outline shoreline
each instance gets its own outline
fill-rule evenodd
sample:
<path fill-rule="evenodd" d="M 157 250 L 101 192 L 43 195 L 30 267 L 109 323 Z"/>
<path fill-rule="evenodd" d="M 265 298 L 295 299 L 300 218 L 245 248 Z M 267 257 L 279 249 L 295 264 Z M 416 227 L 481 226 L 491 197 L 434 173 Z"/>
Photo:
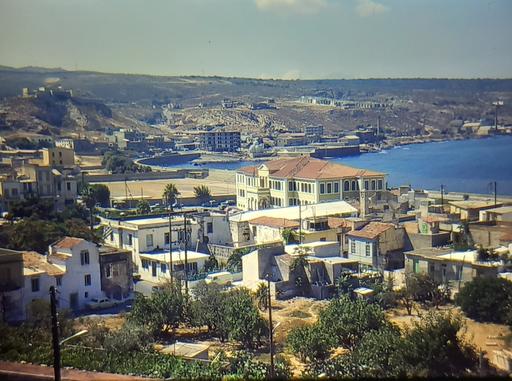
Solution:
<path fill-rule="evenodd" d="M 258 157 L 251 157 L 240 155 L 239 157 L 227 156 L 223 156 L 223 154 L 210 154 L 211 158 L 206 157 L 194 159 L 183 163 L 177 163 L 171 166 L 159 165 L 146 165 L 160 171 L 166 171 L 186 168 L 190 168 L 190 166 L 197 166 L 197 169 L 204 169 L 207 164 L 224 164 L 234 163 L 242 161 L 259 162 L 268 161 L 280 157 L 277 155 L 273 155 Z M 379 148 L 371 148 L 367 150 L 361 149 L 359 154 L 357 156 L 369 153 L 376 153 L 393 149 L 398 147 L 434 143 L 439 143 L 455 141 L 465 141 L 486 139 L 512 136 L 512 134 L 492 134 L 494 135 L 482 136 L 475 136 L 467 137 L 459 136 L 447 138 L 416 138 L 410 137 L 412 140 L 397 141 L 393 141 L 393 143 L 384 145 Z M 340 159 L 345 156 L 341 156 L 339 157 L 326 157 L 325 160 Z M 210 170 L 221 170 L 223 169 L 212 168 L 205 168 Z"/>

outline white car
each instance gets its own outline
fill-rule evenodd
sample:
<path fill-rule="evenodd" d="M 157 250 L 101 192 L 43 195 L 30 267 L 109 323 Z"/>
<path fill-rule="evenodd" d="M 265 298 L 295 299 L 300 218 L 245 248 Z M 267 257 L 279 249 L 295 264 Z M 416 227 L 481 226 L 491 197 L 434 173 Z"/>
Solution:
<path fill-rule="evenodd" d="M 224 272 L 220 272 L 208 274 L 205 279 L 206 284 L 207 283 L 215 283 L 221 285 L 230 285 L 233 281 L 233 277 L 231 273 L 226 271 Z"/>
<path fill-rule="evenodd" d="M 114 301 L 107 298 L 92 298 L 90 302 L 86 304 L 87 308 L 93 310 L 104 309 L 114 307 L 117 303 Z"/>

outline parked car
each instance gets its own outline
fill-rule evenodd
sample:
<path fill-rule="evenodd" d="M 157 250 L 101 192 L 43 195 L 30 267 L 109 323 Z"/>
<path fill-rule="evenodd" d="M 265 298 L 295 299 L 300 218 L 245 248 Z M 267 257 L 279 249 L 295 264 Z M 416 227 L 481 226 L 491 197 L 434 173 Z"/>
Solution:
<path fill-rule="evenodd" d="M 230 206 L 235 206 L 236 204 L 237 203 L 233 200 L 225 200 L 227 201 L 223 201 L 220 205 L 220 209 L 224 210 L 225 209 Z"/>
<path fill-rule="evenodd" d="M 114 301 L 107 298 L 92 298 L 90 302 L 86 304 L 87 308 L 92 310 L 96 310 L 109 308 L 113 307 L 118 303 Z"/>
<path fill-rule="evenodd" d="M 230 285 L 233 281 L 233 277 L 231 273 L 226 271 L 222 272 L 220 272 L 208 274 L 205 279 L 206 284 L 207 283 L 214 283 L 222 285 Z"/>
<path fill-rule="evenodd" d="M 202 204 L 200 205 L 203 207 L 215 207 L 219 206 L 219 202 L 215 200 L 211 200 L 207 202 L 205 202 Z"/>

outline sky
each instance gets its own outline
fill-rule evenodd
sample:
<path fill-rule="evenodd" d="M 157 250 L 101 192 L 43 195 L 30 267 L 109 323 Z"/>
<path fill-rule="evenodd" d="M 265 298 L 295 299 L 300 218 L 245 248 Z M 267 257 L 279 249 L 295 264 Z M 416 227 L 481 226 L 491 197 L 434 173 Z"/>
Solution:
<path fill-rule="evenodd" d="M 420 77 L 465 78 L 512 78 L 512 0 L 0 0 L 0 65 L 19 67 L 26 66 L 59 67 L 70 70 L 90 70 L 108 72 L 165 75 L 212 75 L 259 78 L 295 79 Z"/>

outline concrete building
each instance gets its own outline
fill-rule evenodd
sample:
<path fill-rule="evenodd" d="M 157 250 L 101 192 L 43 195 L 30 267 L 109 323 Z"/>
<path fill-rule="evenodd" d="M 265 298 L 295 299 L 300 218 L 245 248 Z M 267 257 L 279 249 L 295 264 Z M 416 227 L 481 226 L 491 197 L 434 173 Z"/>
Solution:
<path fill-rule="evenodd" d="M 109 298 L 120 301 L 130 297 L 133 291 L 133 268 L 131 251 L 105 246 L 99 246 L 99 259 L 101 278 L 101 289 L 105 294 Z"/>
<path fill-rule="evenodd" d="M 405 235 L 404 229 L 393 224 L 377 222 L 372 221 L 359 230 L 352 231 L 347 234 L 349 243 L 348 258 L 356 260 L 361 264 L 380 270 L 391 270 L 403 268 L 404 262 L 403 252 Z"/>
<path fill-rule="evenodd" d="M 241 146 L 240 131 L 228 131 L 221 129 L 209 131 L 201 131 L 199 134 L 199 148 L 203 150 L 215 152 L 231 152 L 238 151 Z"/>
<path fill-rule="evenodd" d="M 367 190 L 368 197 L 375 196 L 375 200 L 380 200 L 386 188 L 386 175 L 383 173 L 354 168 L 330 162 L 309 157 L 296 157 L 298 158 L 272 160 L 256 166 L 241 168 L 236 174 L 237 208 L 244 210 L 255 210 L 276 207 L 285 207 L 295 205 L 306 205 L 339 200 L 360 199 L 360 190 Z"/>
<path fill-rule="evenodd" d="M 479 214 L 479 222 L 512 222 L 512 206 L 502 206 L 504 207 L 493 208 L 491 209 L 481 210 Z"/>
<path fill-rule="evenodd" d="M 115 247 L 121 249 L 126 249 L 131 251 L 134 270 L 139 272 L 142 267 L 141 253 L 159 253 L 163 251 L 169 251 L 170 244 L 175 249 L 183 249 L 185 241 L 184 221 L 183 217 L 174 216 L 171 223 L 172 237 L 169 236 L 169 216 L 154 216 L 156 217 L 113 219 L 101 218 L 101 224 L 104 228 L 105 245 Z M 202 242 L 202 234 L 199 234 L 199 226 L 197 222 L 189 218 L 187 220 L 187 247 L 190 249 L 195 248 L 198 242 Z"/>
<path fill-rule="evenodd" d="M 261 243 L 274 240 L 282 241 L 282 230 L 286 228 L 293 228 L 298 231 L 299 221 L 302 221 L 304 237 L 308 237 L 308 241 L 314 237 L 321 239 L 324 232 L 321 227 L 329 228 L 329 217 L 355 217 L 357 214 L 357 210 L 345 201 L 335 201 L 323 203 L 300 206 L 291 206 L 283 208 L 277 208 L 248 211 L 231 215 L 229 219 L 232 243 L 233 247 L 240 247 L 250 245 L 257 242 Z M 333 226 L 333 231 L 329 236 L 323 235 L 326 240 L 337 240 L 337 226 Z M 256 231 L 256 237 L 253 236 Z"/>
<path fill-rule="evenodd" d="M 73 168 L 75 165 L 75 151 L 71 148 L 59 146 L 56 146 L 51 148 L 46 148 L 42 150 L 43 158 L 42 162 L 42 166 L 48 166 L 58 168 Z"/>
<path fill-rule="evenodd" d="M 77 310 L 84 309 L 86 305 L 92 298 L 96 298 L 102 296 L 99 251 L 97 245 L 93 243 L 80 238 L 66 237 L 50 246 L 47 261 L 51 264 L 64 271 L 61 280 L 56 279 L 56 285 L 59 290 L 62 297 L 59 301 L 59 307 Z M 47 296 L 47 288 L 45 291 Z"/>
<path fill-rule="evenodd" d="M 427 274 L 436 281 L 442 284 L 449 284 L 457 291 L 467 282 L 478 276 L 497 277 L 499 272 L 503 271 L 504 266 L 502 261 L 480 261 L 476 250 L 461 252 L 453 252 L 452 249 L 442 249 L 435 248 L 431 249 L 421 249 L 410 251 L 405 253 L 405 268 L 407 273 L 420 273 Z"/>
<path fill-rule="evenodd" d="M 307 142 L 305 133 L 281 133 L 283 134 L 279 134 L 275 140 L 276 141 L 276 145 L 281 147 L 296 146 L 301 146 L 306 144 Z"/>
<path fill-rule="evenodd" d="M 460 220 L 465 221 L 478 221 L 480 217 L 480 212 L 490 209 L 494 209 L 503 205 L 504 204 L 498 203 L 494 203 L 494 201 L 484 201 L 464 200 L 462 201 L 449 201 L 450 211 L 451 214 L 456 214 L 460 216 Z"/>
<path fill-rule="evenodd" d="M 277 246 L 258 249 L 242 257 L 243 279 L 242 283 L 244 287 L 255 290 L 259 284 L 270 278 L 270 292 L 276 299 L 297 296 L 308 296 L 323 299 L 333 295 L 336 281 L 344 272 L 357 272 L 358 261 L 339 257 L 339 245 L 335 242 L 318 242 L 305 245 Z M 302 255 L 306 255 L 306 265 L 303 269 L 293 268 L 294 259 Z"/>
<path fill-rule="evenodd" d="M 168 250 L 154 250 L 152 251 L 139 254 L 141 265 L 139 271 L 142 280 L 148 281 L 156 284 L 164 282 L 170 279 L 170 267 L 172 262 L 173 276 L 179 279 L 184 279 L 185 275 L 185 250 L 172 250 L 172 259 Z M 193 251 L 187 251 L 187 264 L 189 279 L 198 273 L 203 272 L 205 261 L 209 258 L 209 254 L 200 253 Z"/>
<path fill-rule="evenodd" d="M 322 136 L 324 133 L 324 127 L 321 125 L 311 125 L 303 127 L 303 131 L 306 136 L 313 136 L 311 135 L 318 136 Z"/>
<path fill-rule="evenodd" d="M 22 252 L 15 251 L 1 248 L 0 251 L 0 317 L 3 322 L 14 322 L 23 320 L 24 314 L 23 293 L 24 289 L 23 260 Z"/>

